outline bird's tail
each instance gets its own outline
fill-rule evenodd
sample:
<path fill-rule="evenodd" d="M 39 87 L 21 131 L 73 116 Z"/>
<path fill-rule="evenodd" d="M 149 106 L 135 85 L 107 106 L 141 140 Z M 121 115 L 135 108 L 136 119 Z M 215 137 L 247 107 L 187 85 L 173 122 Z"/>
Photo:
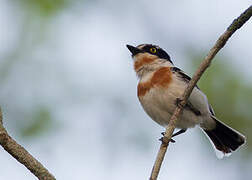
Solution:
<path fill-rule="evenodd" d="M 213 116 L 211 117 L 216 121 L 216 126 L 214 129 L 210 130 L 204 130 L 205 132 L 209 137 L 213 143 L 217 150 L 222 151 L 224 155 L 229 154 L 233 151 L 234 151 L 240 146 L 245 143 L 245 136 L 221 122 Z"/>

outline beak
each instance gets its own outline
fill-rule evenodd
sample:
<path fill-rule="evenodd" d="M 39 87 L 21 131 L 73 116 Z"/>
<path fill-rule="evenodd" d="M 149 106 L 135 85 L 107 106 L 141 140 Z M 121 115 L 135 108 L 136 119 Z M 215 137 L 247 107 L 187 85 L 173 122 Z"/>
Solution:
<path fill-rule="evenodd" d="M 132 54 L 132 58 L 133 57 L 137 54 L 143 52 L 141 50 L 136 47 L 130 45 L 126 45 L 129 50 Z"/>

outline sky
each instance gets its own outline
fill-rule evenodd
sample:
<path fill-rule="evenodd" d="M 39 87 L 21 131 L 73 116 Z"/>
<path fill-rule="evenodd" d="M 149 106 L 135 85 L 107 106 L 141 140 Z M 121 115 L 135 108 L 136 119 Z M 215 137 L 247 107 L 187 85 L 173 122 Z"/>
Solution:
<path fill-rule="evenodd" d="M 156 124 L 145 114 L 136 97 L 136 91 L 137 79 L 132 67 L 132 60 L 130 54 L 126 48 L 126 44 L 136 45 L 144 43 L 157 44 L 169 53 L 176 66 L 181 68 L 191 75 L 195 69 L 191 69 L 187 61 L 188 51 L 194 51 L 206 53 L 234 19 L 242 12 L 251 5 L 251 1 L 247 0 L 240 1 L 230 0 L 204 2 L 199 0 L 170 2 L 166 1 L 103 1 L 85 2 L 81 1 L 65 9 L 53 17 L 49 18 L 37 18 L 35 12 L 25 12 L 19 3 L 0 0 L 0 7 L 0 59 L 0 63 L 4 68 L 0 68 L 2 74 L 0 96 L 0 100 L 4 118 L 4 123 L 9 133 L 59 179 L 148 179 L 160 144 L 159 139 L 164 129 Z M 160 174 L 159 179 L 224 179 L 235 180 L 241 178 L 243 169 L 240 157 L 244 151 L 243 147 L 229 157 L 222 160 L 217 159 L 214 151 L 207 139 L 199 129 L 195 128 L 176 138 L 176 143 L 169 146 Z M 225 63 L 229 63 L 238 68 L 246 83 L 251 83 L 251 71 L 252 23 L 250 21 L 236 32 L 217 56 L 223 55 L 229 58 Z M 37 179 L 26 169 L 1 148 L 0 155 L 0 179 Z M 53 121 L 46 127 L 46 131 L 38 136 L 25 138 L 19 135 L 20 129 L 25 128 L 32 122 L 33 112 L 42 107 L 50 110 L 50 116 Z"/>

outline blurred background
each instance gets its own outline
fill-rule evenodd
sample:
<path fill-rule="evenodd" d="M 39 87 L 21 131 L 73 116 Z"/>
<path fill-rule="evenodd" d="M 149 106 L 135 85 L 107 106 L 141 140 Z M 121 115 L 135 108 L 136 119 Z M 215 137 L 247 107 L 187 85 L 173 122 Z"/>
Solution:
<path fill-rule="evenodd" d="M 137 179 L 148 179 L 160 144 L 160 133 L 165 130 L 155 123 L 145 114 L 138 101 L 136 94 L 137 79 L 132 67 L 132 59 L 124 44 L 137 45 L 143 43 L 157 44 L 167 50 L 176 66 L 181 68 L 191 75 L 218 38 L 236 17 L 251 5 L 251 0 L 173 1 L 152 1 L 92 0 L 0 0 L 0 103 L 3 113 L 5 126 L 10 134 L 56 176 L 59 180 L 76 179 Z M 251 179 L 252 157 L 251 122 L 252 88 L 252 50 L 252 24 L 250 20 L 231 38 L 215 59 L 200 81 L 199 86 L 207 95 L 219 119 L 246 135 L 247 143 L 229 157 L 221 160 L 217 159 L 214 151 L 204 134 L 197 128 L 189 130 L 186 134 L 176 137 L 176 143 L 169 146 L 160 174 L 159 179 L 203 179 L 207 180 L 220 179 Z M 24 166 L 20 164 L 0 147 L 0 179 L 25 180 L 36 179 Z"/>

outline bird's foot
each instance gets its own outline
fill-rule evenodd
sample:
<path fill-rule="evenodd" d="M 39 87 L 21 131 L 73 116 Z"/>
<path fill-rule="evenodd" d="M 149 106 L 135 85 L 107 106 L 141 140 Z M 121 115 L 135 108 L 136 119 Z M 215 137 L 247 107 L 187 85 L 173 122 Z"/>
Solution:
<path fill-rule="evenodd" d="M 176 105 L 181 108 L 183 108 L 183 106 L 181 104 L 182 100 L 180 98 L 176 98 Z"/>
<path fill-rule="evenodd" d="M 164 138 L 165 137 L 161 137 L 159 140 L 163 143 L 165 143 Z M 167 142 L 175 143 L 176 141 L 172 139 L 171 139 Z M 160 133 L 164 136 L 165 134 L 165 132 Z"/>

